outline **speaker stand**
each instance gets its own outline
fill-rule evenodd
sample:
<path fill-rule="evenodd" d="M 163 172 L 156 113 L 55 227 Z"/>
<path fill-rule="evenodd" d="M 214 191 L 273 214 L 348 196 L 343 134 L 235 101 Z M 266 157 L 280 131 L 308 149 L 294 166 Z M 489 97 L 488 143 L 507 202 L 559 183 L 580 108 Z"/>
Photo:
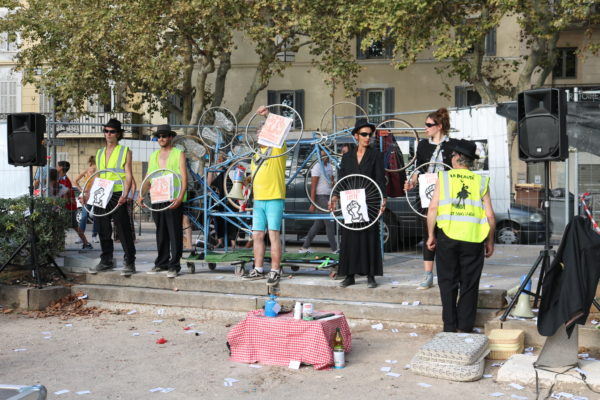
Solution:
<path fill-rule="evenodd" d="M 544 275 L 550 264 L 551 255 L 554 258 L 555 252 L 550 245 L 550 225 L 549 192 L 549 161 L 544 161 L 544 173 L 545 177 L 544 186 L 544 197 L 543 204 L 544 208 L 545 234 L 544 249 L 540 251 L 540 253 L 514 296 L 508 306 L 508 307 L 500 318 L 501 321 L 505 321 L 520 295 L 523 293 L 534 297 L 534 302 L 533 307 L 537 308 L 539 298 Z M 535 293 L 524 289 L 530 279 L 540 265 L 541 267 L 539 275 L 537 288 Z"/>
<path fill-rule="evenodd" d="M 40 264 L 38 263 L 37 248 L 37 239 L 33 222 L 32 217 L 34 210 L 33 183 L 33 167 L 30 166 L 29 176 L 30 180 L 29 193 L 30 197 L 29 212 L 29 234 L 28 239 L 23 242 L 19 246 L 11 256 L 0 268 L 0 273 L 4 270 L 21 251 L 27 246 L 29 246 L 30 252 L 30 263 L 23 265 L 31 267 L 33 274 L 37 280 L 38 288 L 43 288 L 42 284 L 40 270 Z M 51 265 L 58 270 L 61 276 L 66 280 L 68 278 L 56 263 L 54 259 L 50 257 L 44 265 Z"/>

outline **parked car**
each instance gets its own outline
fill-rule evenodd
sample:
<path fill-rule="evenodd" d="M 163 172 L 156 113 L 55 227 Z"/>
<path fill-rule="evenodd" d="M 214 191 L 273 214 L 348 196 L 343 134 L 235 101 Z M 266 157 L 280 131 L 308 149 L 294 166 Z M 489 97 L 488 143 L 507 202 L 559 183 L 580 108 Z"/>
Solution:
<path fill-rule="evenodd" d="M 507 244 L 522 244 L 537 243 L 544 240 L 545 233 L 544 210 L 516 204 L 511 204 L 509 210 L 495 210 L 496 218 L 496 243 Z M 397 251 L 413 246 L 422 239 L 422 226 L 420 218 L 412 209 L 408 203 L 405 196 L 394 198 L 388 198 L 387 208 L 381 220 L 383 224 L 384 251 Z M 304 185 L 305 176 L 311 172 L 305 167 L 287 187 L 286 202 L 285 209 L 286 213 L 307 213 L 310 205 Z M 312 145 L 300 142 L 288 157 L 287 166 L 287 178 L 291 176 L 302 163 L 312 149 Z M 312 224 L 313 220 L 289 219 L 285 222 L 285 234 L 296 234 L 299 238 L 305 236 Z M 409 200 L 411 204 L 415 204 L 416 189 L 409 194 Z"/>

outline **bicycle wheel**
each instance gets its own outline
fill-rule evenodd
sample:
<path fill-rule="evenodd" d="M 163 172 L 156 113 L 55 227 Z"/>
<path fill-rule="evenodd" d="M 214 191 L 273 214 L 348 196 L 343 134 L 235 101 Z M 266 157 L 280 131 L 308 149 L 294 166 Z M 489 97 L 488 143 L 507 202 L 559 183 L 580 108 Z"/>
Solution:
<path fill-rule="evenodd" d="M 110 179 L 116 185 L 124 186 L 124 183 L 119 174 L 110 169 L 104 169 L 95 172 L 87 179 L 82 189 L 81 195 L 83 196 L 82 204 L 87 210 L 89 214 L 94 217 L 101 217 L 110 215 L 119 207 L 118 198 L 112 195 L 112 187 L 109 183 L 107 187 L 105 180 Z M 109 185 L 111 188 L 111 196 L 103 207 L 106 194 L 105 190 Z M 92 199 L 92 204 L 88 204 L 89 199 Z M 95 182 L 97 178 L 99 182 Z"/>
<path fill-rule="evenodd" d="M 389 172 L 400 172 L 410 167 L 416 161 L 416 149 L 419 139 L 418 131 L 409 123 L 403 119 L 392 118 L 384 121 L 377 125 L 376 129 L 380 142 L 384 141 L 386 137 L 381 135 L 384 131 L 388 131 L 392 135 L 393 139 L 392 143 L 387 143 L 387 145 L 396 146 L 400 151 L 403 157 L 404 167 L 398 168 L 390 168 L 388 164 L 384 166 L 385 170 Z M 382 148 L 385 150 L 386 143 L 384 142 Z M 396 150 L 392 149 L 391 153 L 394 154 Z"/>
<path fill-rule="evenodd" d="M 234 185 L 234 179 L 237 169 L 240 168 L 244 177 L 250 176 L 250 169 L 252 158 L 248 157 L 242 157 L 244 158 L 239 158 L 231 163 L 226 170 L 224 189 L 225 191 L 225 195 L 229 204 L 236 210 L 251 211 L 252 207 L 251 184 L 242 184 L 240 189 L 242 194 L 242 198 L 235 199 L 231 197 L 231 191 Z"/>
<path fill-rule="evenodd" d="M 281 116 L 293 119 L 294 132 L 291 129 L 284 143 L 287 145 L 286 151 L 280 154 L 270 156 L 270 152 L 263 153 L 260 148 L 262 147 L 258 142 L 261 129 L 267 117 L 254 113 L 247 123 L 244 136 L 246 143 L 251 152 L 264 159 L 281 157 L 291 152 L 302 138 L 303 134 L 303 122 L 301 117 L 295 109 L 284 104 L 276 104 L 265 106 L 269 111 Z"/>
<path fill-rule="evenodd" d="M 405 191 L 405 197 L 410 208 L 418 215 L 425 218 L 428 216 L 419 211 L 423 209 L 420 205 L 421 203 L 420 197 L 419 193 L 420 193 L 419 185 L 409 191 Z M 413 175 L 423 167 L 431 165 L 441 165 L 449 170 L 453 168 L 452 167 L 442 162 L 428 162 L 416 167 L 410 174 L 407 179 L 407 181 L 411 181 Z M 431 200 L 435 186 L 435 181 L 425 189 L 425 195 Z M 418 202 L 419 206 L 417 208 L 416 202 L 412 203 L 409 197 L 409 192 L 414 193 L 415 189 L 417 190 L 416 198 Z"/>
<path fill-rule="evenodd" d="M 381 208 L 383 205 L 383 195 L 381 190 L 374 180 L 365 175 L 357 174 L 351 174 L 340 179 L 333 187 L 330 197 L 330 204 L 335 196 L 338 198 L 336 208 L 331 213 L 337 223 L 344 228 L 352 230 L 363 230 L 369 228 L 378 220 L 381 215 Z M 352 200 L 347 203 L 345 213 L 341 208 L 341 201 L 340 197 L 352 190 L 353 194 L 357 195 L 357 200 Z M 367 210 L 363 210 L 361 204 L 361 196 Z"/>
<path fill-rule="evenodd" d="M 181 191 L 181 176 L 173 170 L 165 168 L 161 168 L 154 171 L 147 175 L 140 186 L 140 194 L 144 207 L 153 212 L 161 212 L 170 208 L 176 200 L 173 198 L 176 194 L 174 188 L 179 187 Z M 160 185 L 161 187 L 160 193 L 156 192 L 152 193 L 152 185 Z M 173 190 L 171 194 L 168 193 L 169 190 Z M 169 178 L 171 174 L 172 178 Z"/>
<path fill-rule="evenodd" d="M 321 119 L 319 127 L 320 132 L 324 135 L 326 140 L 323 144 L 334 154 L 341 156 L 342 152 L 341 147 L 337 145 L 335 139 L 341 136 L 351 136 L 351 132 L 358 118 L 366 118 L 368 121 L 368 114 L 362 107 L 352 102 L 343 101 L 334 104 L 326 110 Z"/>
<path fill-rule="evenodd" d="M 237 133 L 238 125 L 236 117 L 229 109 L 222 107 L 211 107 L 202 113 L 199 119 L 198 126 L 198 136 L 206 146 L 216 149 L 228 149 Z"/>
<path fill-rule="evenodd" d="M 304 174 L 304 187 L 306 195 L 312 205 L 313 205 L 319 210 L 325 212 L 329 212 L 328 209 L 323 207 L 318 204 L 311 198 L 312 182 L 312 171 L 315 166 L 322 165 L 322 161 L 315 157 L 315 159 L 309 163 Z M 341 160 L 333 155 L 327 157 L 331 159 L 329 164 L 332 168 L 331 175 L 331 181 L 328 181 L 330 187 L 336 183 L 337 179 L 337 175 L 339 167 Z M 320 176 L 319 179 L 328 179 L 324 176 Z"/>

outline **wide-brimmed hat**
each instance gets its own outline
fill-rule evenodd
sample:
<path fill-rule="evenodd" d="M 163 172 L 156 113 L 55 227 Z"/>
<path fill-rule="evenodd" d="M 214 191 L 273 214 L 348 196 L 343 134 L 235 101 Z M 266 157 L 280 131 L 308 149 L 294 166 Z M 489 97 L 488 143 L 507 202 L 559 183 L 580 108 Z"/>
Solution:
<path fill-rule="evenodd" d="M 174 136 L 178 135 L 172 130 L 170 125 L 168 124 L 164 124 L 158 126 L 156 131 L 154 132 L 153 136 L 157 136 L 160 134 L 169 134 L 170 136 Z"/>
<path fill-rule="evenodd" d="M 477 159 L 480 157 L 476 153 L 477 147 L 475 142 L 463 139 L 455 140 L 452 149 L 455 152 L 465 156 L 471 159 Z"/>
<path fill-rule="evenodd" d="M 369 123 L 367 119 L 363 118 L 361 118 L 356 120 L 355 126 L 352 131 L 353 135 L 357 133 L 362 127 L 366 127 L 366 126 L 370 127 L 374 133 L 376 128 L 374 124 Z"/>
<path fill-rule="evenodd" d="M 123 132 L 122 125 L 121 127 L 121 123 L 118 119 L 112 118 L 103 126 L 105 127 L 109 127 L 114 129 L 118 131 L 119 132 Z"/>

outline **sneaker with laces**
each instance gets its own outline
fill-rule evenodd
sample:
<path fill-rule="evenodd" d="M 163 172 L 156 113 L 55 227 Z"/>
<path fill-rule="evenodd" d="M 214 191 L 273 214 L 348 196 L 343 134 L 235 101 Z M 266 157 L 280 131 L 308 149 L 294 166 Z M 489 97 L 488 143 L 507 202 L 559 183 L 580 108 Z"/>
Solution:
<path fill-rule="evenodd" d="M 242 278 L 246 280 L 256 280 L 265 278 L 265 276 L 264 272 L 259 272 L 258 270 L 254 269 L 252 269 L 249 273 L 243 276 Z"/>
<path fill-rule="evenodd" d="M 121 276 L 130 276 L 136 272 L 135 265 L 134 263 L 129 263 L 131 264 L 126 264 L 121 272 Z"/>
<path fill-rule="evenodd" d="M 180 270 L 181 270 L 181 267 L 175 268 L 176 267 L 172 267 L 168 269 L 167 276 L 169 278 L 174 278 L 178 275 Z"/>
<path fill-rule="evenodd" d="M 422 290 L 428 289 L 432 287 L 433 285 L 433 273 L 431 272 L 426 272 L 424 277 L 417 287 L 417 289 Z"/>
<path fill-rule="evenodd" d="M 310 248 L 305 248 L 301 247 L 298 251 L 299 254 L 312 254 L 313 252 L 313 250 L 309 247 Z"/>
<path fill-rule="evenodd" d="M 268 273 L 267 286 L 274 286 L 280 283 L 280 271 L 272 270 Z"/>
<path fill-rule="evenodd" d="M 93 250 L 93 246 L 89 243 L 87 243 L 82 245 L 82 250 Z"/>
<path fill-rule="evenodd" d="M 152 269 L 146 272 L 148 274 L 156 274 L 164 272 L 167 272 L 167 269 L 162 267 L 154 266 Z"/>
<path fill-rule="evenodd" d="M 88 273 L 93 274 L 97 274 L 98 272 L 110 270 L 114 269 L 114 267 L 113 265 L 105 264 L 101 262 L 95 266 L 88 269 Z"/>
<path fill-rule="evenodd" d="M 98 236 L 93 236 L 92 239 L 93 243 L 100 243 L 100 240 Z"/>

